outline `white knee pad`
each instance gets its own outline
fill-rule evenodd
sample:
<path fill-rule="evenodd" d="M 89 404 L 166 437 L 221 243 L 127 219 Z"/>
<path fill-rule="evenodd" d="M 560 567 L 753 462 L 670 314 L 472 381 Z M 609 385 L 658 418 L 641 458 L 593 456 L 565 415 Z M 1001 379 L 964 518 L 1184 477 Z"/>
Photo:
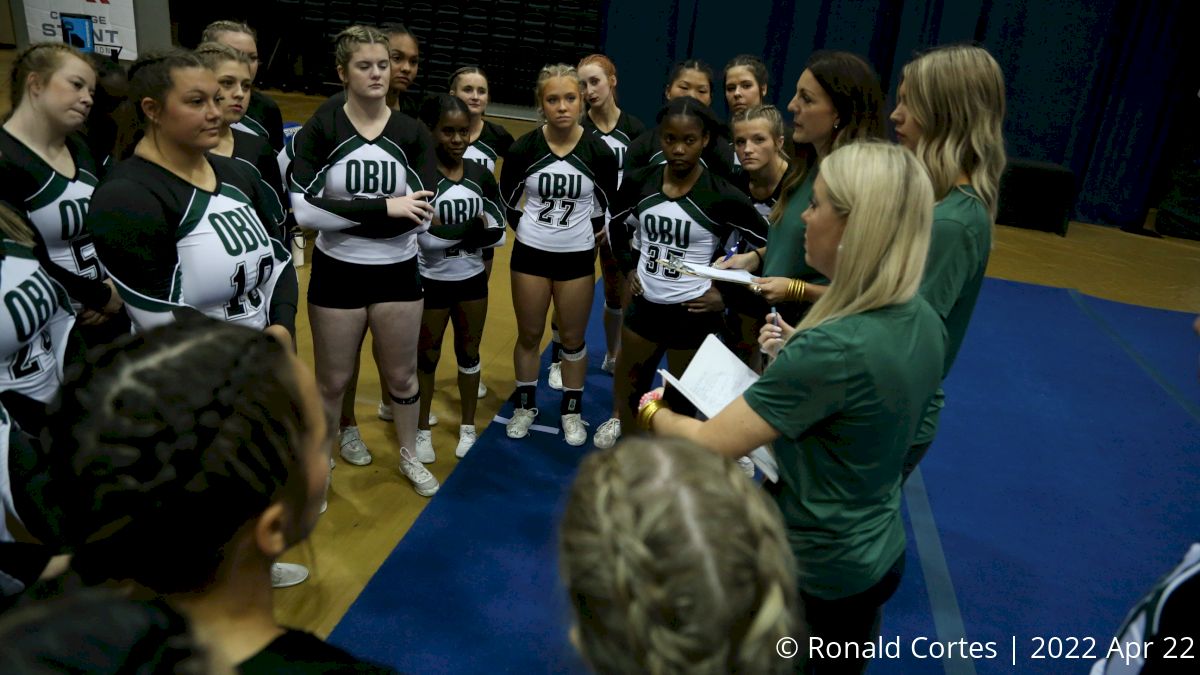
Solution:
<path fill-rule="evenodd" d="M 586 359 L 587 353 L 586 344 L 580 346 L 575 352 L 563 347 L 560 353 L 561 360 L 565 361 L 574 362 Z"/>

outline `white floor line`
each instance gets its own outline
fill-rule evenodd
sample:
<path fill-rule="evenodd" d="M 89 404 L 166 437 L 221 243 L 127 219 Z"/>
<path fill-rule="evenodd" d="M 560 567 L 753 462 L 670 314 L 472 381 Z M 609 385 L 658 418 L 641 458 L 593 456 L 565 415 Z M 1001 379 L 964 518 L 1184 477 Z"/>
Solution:
<path fill-rule="evenodd" d="M 530 430 L 556 435 L 560 433 L 560 429 L 544 425 L 534 424 L 530 426 Z M 503 417 L 497 414 L 493 419 L 492 422 L 506 425 L 510 420 L 510 418 Z"/>

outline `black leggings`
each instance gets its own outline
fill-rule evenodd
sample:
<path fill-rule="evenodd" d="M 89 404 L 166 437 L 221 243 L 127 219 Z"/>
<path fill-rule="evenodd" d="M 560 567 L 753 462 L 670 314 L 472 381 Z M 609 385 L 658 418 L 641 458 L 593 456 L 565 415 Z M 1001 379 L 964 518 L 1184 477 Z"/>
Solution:
<path fill-rule="evenodd" d="M 827 643 L 836 643 L 840 646 L 850 642 L 864 643 L 874 641 L 879 634 L 883 606 L 898 589 L 905 568 L 905 554 L 902 553 L 877 583 L 859 594 L 834 600 L 820 599 L 801 591 L 805 614 L 810 636 L 820 638 Z M 803 672 L 807 675 L 856 675 L 865 672 L 868 660 L 849 657 L 835 659 L 818 657 L 812 652 Z"/>

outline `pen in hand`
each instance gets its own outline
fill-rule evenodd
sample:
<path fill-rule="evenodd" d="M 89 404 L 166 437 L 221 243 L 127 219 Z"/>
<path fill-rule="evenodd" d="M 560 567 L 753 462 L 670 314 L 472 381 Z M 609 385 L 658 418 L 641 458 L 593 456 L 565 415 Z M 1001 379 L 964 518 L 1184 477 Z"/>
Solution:
<path fill-rule="evenodd" d="M 722 261 L 728 261 L 735 255 L 736 251 L 736 246 L 731 246 L 728 250 L 726 255 Z"/>

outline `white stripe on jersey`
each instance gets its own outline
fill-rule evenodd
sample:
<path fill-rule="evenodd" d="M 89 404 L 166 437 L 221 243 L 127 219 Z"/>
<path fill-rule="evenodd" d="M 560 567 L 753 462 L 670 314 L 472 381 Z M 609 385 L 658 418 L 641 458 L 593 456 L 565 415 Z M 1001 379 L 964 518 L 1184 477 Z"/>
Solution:
<path fill-rule="evenodd" d="M 548 153 L 532 165 L 539 168 L 526 176 L 523 183 L 526 200 L 516 233 L 519 242 L 540 250 L 551 252 L 575 252 L 591 250 L 595 247 L 595 238 L 591 225 L 591 217 L 598 215 L 599 201 L 595 196 L 596 185 L 590 177 L 569 161 L 575 158 L 560 159 Z"/>
<path fill-rule="evenodd" d="M 692 267 L 708 266 L 719 243 L 713 232 L 697 223 L 680 202 L 667 200 L 660 193 L 642 200 L 642 204 L 653 204 L 643 210 L 640 203 L 636 211 L 639 215 L 640 256 L 638 272 L 643 288 L 643 297 L 658 304 L 669 304 L 692 300 L 704 294 L 712 284 L 710 280 L 674 272 L 660 263 L 658 259 L 678 259 Z M 688 202 L 691 209 L 699 211 L 698 207 Z"/>
<path fill-rule="evenodd" d="M 469 279 L 484 271 L 484 263 L 481 255 L 482 249 L 466 249 L 459 246 L 457 241 L 449 241 L 436 236 L 427 231 L 419 235 L 419 267 L 422 277 L 442 281 L 459 281 Z M 485 209 L 485 201 L 480 188 L 472 189 L 470 181 L 464 180 L 439 193 L 433 204 L 443 225 L 458 225 L 482 214 L 488 229 L 505 227 L 496 218 L 494 213 L 499 212 L 498 205 L 491 204 L 491 212 Z M 504 245 L 502 240 L 496 245 Z"/>
<path fill-rule="evenodd" d="M 10 253 L 0 261 L 0 298 L 3 302 L 4 321 L 0 321 L 0 391 L 14 391 L 44 403 L 50 403 L 57 394 L 62 381 L 62 369 L 68 332 L 76 320 L 67 303 L 65 291 L 43 269 L 30 250 L 9 242 L 4 242 Z"/>
<path fill-rule="evenodd" d="M 481 165 L 490 172 L 495 173 L 496 163 L 494 158 L 496 155 L 495 150 L 482 141 L 477 140 L 469 145 L 463 155 L 463 159 L 475 162 Z"/>

